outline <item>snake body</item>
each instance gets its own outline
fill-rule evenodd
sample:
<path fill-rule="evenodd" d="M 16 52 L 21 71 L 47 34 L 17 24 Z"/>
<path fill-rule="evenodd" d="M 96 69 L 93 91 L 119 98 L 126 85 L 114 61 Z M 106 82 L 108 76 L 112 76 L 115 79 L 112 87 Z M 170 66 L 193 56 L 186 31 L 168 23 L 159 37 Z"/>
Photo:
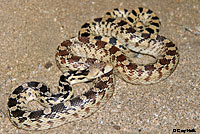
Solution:
<path fill-rule="evenodd" d="M 131 11 L 124 9 L 114 9 L 106 13 L 103 17 L 95 19 L 86 23 L 82 26 L 78 36 L 65 41 L 57 48 L 56 59 L 57 65 L 63 74 L 60 78 L 59 83 L 59 93 L 55 94 L 51 93 L 49 88 L 43 83 L 34 81 L 25 83 L 16 88 L 10 96 L 8 102 L 8 109 L 11 122 L 19 128 L 27 130 L 40 130 L 47 129 L 59 126 L 65 123 L 87 117 L 96 111 L 106 103 L 112 95 L 114 91 L 114 77 L 115 75 L 132 84 L 150 84 L 155 83 L 167 78 L 175 69 L 179 60 L 179 54 L 176 45 L 171 41 L 163 36 L 159 35 L 160 21 L 156 14 L 149 9 L 143 8 L 141 7 Z M 72 85 L 81 82 L 87 82 L 91 80 L 93 85 L 89 90 L 82 94 L 75 97 L 73 95 Z M 134 62 L 134 58 L 129 57 L 131 53 L 135 53 L 143 55 L 149 55 L 156 59 L 154 62 L 146 64 L 139 64 Z M 34 100 L 37 101 L 44 106 L 44 109 L 32 111 L 27 106 L 29 102 Z"/>

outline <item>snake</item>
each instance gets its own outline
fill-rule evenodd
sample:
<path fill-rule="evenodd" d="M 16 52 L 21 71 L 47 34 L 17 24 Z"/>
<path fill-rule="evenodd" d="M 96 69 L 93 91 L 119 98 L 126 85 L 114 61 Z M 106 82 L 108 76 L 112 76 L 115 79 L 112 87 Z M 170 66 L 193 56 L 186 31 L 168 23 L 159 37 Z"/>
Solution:
<path fill-rule="evenodd" d="M 99 108 L 104 106 L 113 95 L 116 76 L 124 80 L 125 82 L 136 85 L 157 83 L 169 77 L 174 71 L 179 61 L 179 54 L 177 46 L 171 41 L 165 37 L 159 34 L 161 22 L 156 14 L 152 10 L 142 7 L 138 7 L 138 8 L 131 10 L 116 8 L 107 12 L 104 16 L 91 20 L 82 25 L 78 35 L 62 42 L 57 48 L 55 57 L 57 66 L 63 74 L 60 77 L 58 88 L 58 93 L 52 93 L 48 87 L 44 83 L 35 81 L 27 82 L 17 87 L 9 96 L 7 105 L 10 121 L 18 128 L 26 130 L 43 130 L 57 127 L 66 123 L 82 119 L 88 117 L 97 111 Z M 78 83 L 91 83 L 89 89 L 80 95 L 74 96 L 74 91 L 72 87 Z M 153 57 L 155 60 L 149 63 L 136 63 L 135 61 L 139 55 L 145 55 Z M 29 103 L 36 100 L 43 108 L 35 110 L 30 110 Z"/>

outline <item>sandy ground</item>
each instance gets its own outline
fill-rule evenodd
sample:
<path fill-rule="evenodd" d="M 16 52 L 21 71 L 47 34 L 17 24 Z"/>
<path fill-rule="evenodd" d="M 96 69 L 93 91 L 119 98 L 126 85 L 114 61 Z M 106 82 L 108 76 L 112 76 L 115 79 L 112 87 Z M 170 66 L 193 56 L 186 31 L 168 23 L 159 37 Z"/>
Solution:
<path fill-rule="evenodd" d="M 7 116 L 7 99 L 15 87 L 27 81 L 34 80 L 41 81 L 52 87 L 56 87 L 59 77 L 61 73 L 56 66 L 54 58 L 57 46 L 63 41 L 73 36 L 76 36 L 82 24 L 93 18 L 102 16 L 105 12 L 117 7 L 120 8 L 133 9 L 140 6 L 150 8 L 160 17 L 162 24 L 160 34 L 165 36 L 173 41 L 179 48 L 181 57 L 179 65 L 173 74 L 167 79 L 157 84 L 145 86 L 128 84 L 118 78 L 114 95 L 103 109 L 102 107 L 98 112 L 86 119 L 66 124 L 57 128 L 44 131 L 34 132 L 36 134 L 53 134 L 57 133 L 84 134 L 109 134 L 114 133 L 118 134 L 151 133 L 172 133 L 174 129 L 195 129 L 197 133 L 200 133 L 200 0 L 104 0 L 60 0 L 44 2 L 40 0 L 33 0 L 29 1 L 25 0 L 1 0 L 0 7 L 0 73 L 0 132 L 2 134 L 13 133 L 27 134 L 34 133 L 18 129 L 12 125 Z"/>

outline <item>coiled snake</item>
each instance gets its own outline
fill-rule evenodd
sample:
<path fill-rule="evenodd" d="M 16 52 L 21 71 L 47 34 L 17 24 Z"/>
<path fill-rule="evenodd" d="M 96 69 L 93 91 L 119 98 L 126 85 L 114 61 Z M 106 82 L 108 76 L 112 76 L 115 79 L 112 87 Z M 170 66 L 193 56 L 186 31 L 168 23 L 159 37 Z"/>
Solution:
<path fill-rule="evenodd" d="M 15 126 L 27 130 L 41 130 L 56 127 L 65 123 L 87 117 L 96 111 L 107 102 L 114 92 L 114 77 L 115 75 L 132 84 L 150 84 L 158 82 L 168 77 L 175 69 L 179 60 L 178 50 L 174 43 L 159 34 L 160 22 L 158 17 L 150 9 L 142 8 L 141 7 L 131 11 L 124 9 L 115 9 L 108 12 L 101 18 L 97 18 L 84 24 L 81 28 L 78 36 L 65 41 L 57 48 L 56 59 L 57 65 L 64 74 L 60 77 L 59 86 L 59 93 L 56 94 L 50 93 L 50 89 L 43 83 L 34 81 L 25 83 L 16 88 L 9 97 L 8 104 L 8 108 L 10 119 Z M 87 82 L 92 80 L 93 86 L 88 91 L 78 96 L 74 97 L 71 85 L 82 82 Z M 138 57 L 129 57 L 133 53 L 143 55 L 148 55 L 154 58 L 154 62 L 146 64 L 139 64 L 133 61 Z M 44 106 L 44 109 L 32 111 L 27 107 L 28 103 L 33 100 L 37 101 Z"/>

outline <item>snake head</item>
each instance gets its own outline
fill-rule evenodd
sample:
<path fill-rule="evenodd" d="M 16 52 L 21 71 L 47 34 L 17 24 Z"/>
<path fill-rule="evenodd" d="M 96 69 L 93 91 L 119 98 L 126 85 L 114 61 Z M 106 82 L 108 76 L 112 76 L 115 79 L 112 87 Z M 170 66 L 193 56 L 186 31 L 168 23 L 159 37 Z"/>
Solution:
<path fill-rule="evenodd" d="M 88 79 L 92 79 L 97 78 L 113 70 L 113 65 L 111 63 L 107 63 L 101 62 L 102 63 L 97 63 L 90 66 L 89 68 Z"/>

